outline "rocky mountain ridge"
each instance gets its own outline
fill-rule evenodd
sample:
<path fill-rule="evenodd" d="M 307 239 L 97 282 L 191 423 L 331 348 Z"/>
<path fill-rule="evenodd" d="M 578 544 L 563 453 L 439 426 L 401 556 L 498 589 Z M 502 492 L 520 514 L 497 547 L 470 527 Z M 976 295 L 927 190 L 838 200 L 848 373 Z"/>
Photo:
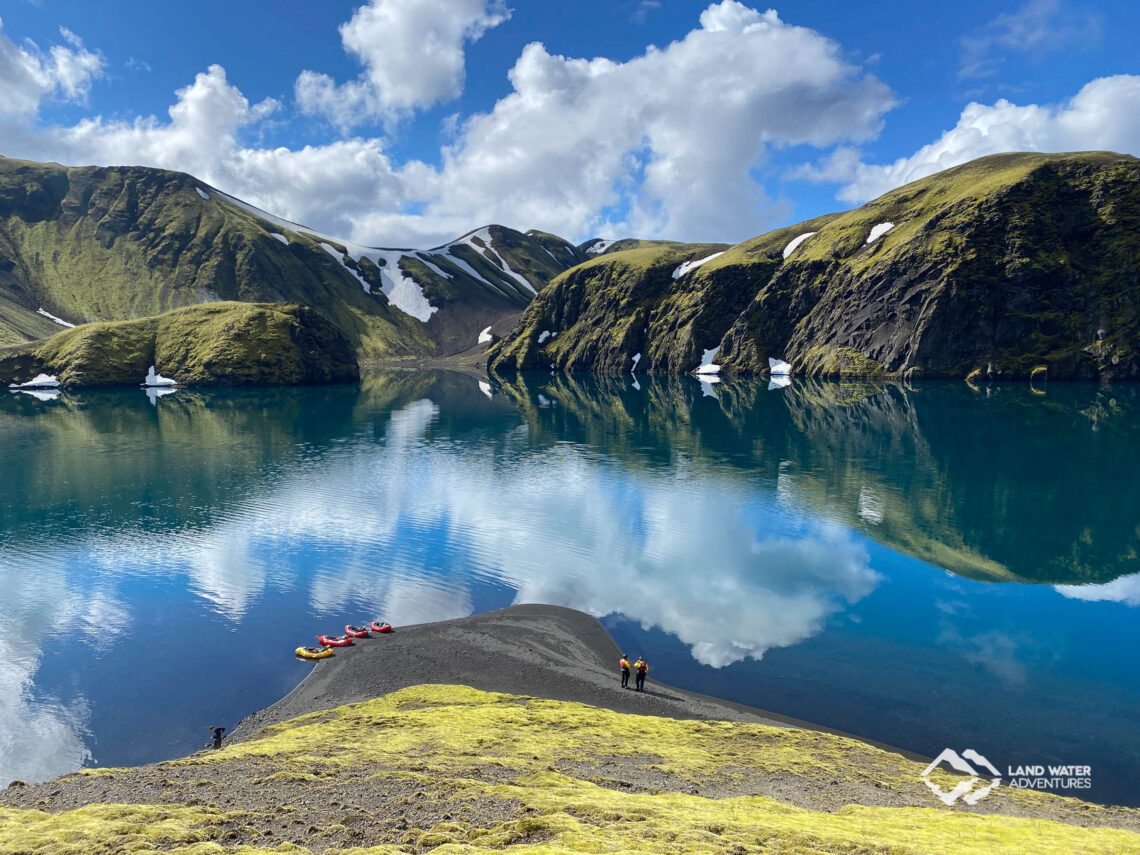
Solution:
<path fill-rule="evenodd" d="M 72 324 L 149 318 L 175 308 L 223 300 L 307 305 L 341 328 L 363 361 L 446 355 L 476 347 L 479 332 L 502 318 L 518 313 L 549 279 L 587 257 L 569 242 L 541 232 L 523 233 L 497 225 L 485 226 L 443 246 L 425 250 L 373 248 L 343 241 L 268 214 L 185 174 L 141 167 L 71 167 L 0 158 L 0 346 L 45 338 Z"/>
<path fill-rule="evenodd" d="M 902 187 L 857 209 L 782 228 L 734 246 L 638 242 L 631 246 L 592 241 L 578 248 L 594 257 L 557 277 L 531 303 L 514 332 L 492 348 L 489 359 L 495 371 L 542 367 L 613 372 L 641 371 L 764 374 L 771 358 L 791 362 L 794 373 L 816 376 L 1104 379 L 1140 379 L 1140 160 L 1126 155 L 1095 152 L 1057 155 L 1026 153 L 989 156 Z"/>

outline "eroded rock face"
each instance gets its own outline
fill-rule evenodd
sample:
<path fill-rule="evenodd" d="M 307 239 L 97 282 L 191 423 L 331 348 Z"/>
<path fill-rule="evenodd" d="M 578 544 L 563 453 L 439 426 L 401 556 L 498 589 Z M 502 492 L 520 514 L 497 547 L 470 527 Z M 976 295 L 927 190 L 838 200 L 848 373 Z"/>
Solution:
<path fill-rule="evenodd" d="M 253 304 L 230 302 L 195 306 L 136 321 L 88 324 L 63 332 L 46 341 L 0 352 L 0 380 L 19 383 L 40 372 L 56 376 L 65 388 L 123 386 L 139 386 L 152 365 L 159 374 L 188 386 L 304 385 L 358 381 L 359 368 L 351 342 L 339 329 L 311 308 L 290 304 Z"/>
<path fill-rule="evenodd" d="M 1018 154 L 987 157 L 907 185 L 855 210 L 780 229 L 734 247 L 675 279 L 668 272 L 716 248 L 674 245 L 610 252 L 557 278 L 529 308 L 515 333 L 496 347 L 491 358 L 496 369 L 553 365 L 565 369 L 628 370 L 633 354 L 641 352 L 637 370 L 679 372 L 695 370 L 705 352 L 716 347 L 715 362 L 731 373 L 765 373 L 769 358 L 789 360 L 798 374 L 825 376 L 893 376 L 1025 378 L 1046 371 L 1049 378 L 1140 379 L 1140 160 L 1107 152 L 1060 155 Z M 549 328 L 553 337 L 537 340 Z"/>

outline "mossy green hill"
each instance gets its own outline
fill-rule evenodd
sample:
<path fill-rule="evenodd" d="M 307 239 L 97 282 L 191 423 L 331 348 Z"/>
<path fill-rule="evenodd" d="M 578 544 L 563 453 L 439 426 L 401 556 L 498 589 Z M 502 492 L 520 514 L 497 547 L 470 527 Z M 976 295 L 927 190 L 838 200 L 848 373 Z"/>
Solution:
<path fill-rule="evenodd" d="M 142 383 L 152 365 L 159 374 L 185 385 L 296 385 L 347 382 L 359 380 L 359 369 L 353 348 L 344 333 L 314 310 L 300 305 L 223 302 L 187 307 L 140 320 L 83 324 L 43 341 L 0 349 L 0 381 L 22 383 L 41 373 L 55 375 L 64 387 L 136 386 Z"/>
<path fill-rule="evenodd" d="M 796 373 L 824 376 L 885 376 L 1140 379 L 1140 159 L 1109 152 L 1068 154 L 1012 154 L 989 156 L 902 187 L 860 208 L 783 228 L 730 248 L 667 244 L 624 249 L 621 243 L 555 279 L 529 307 L 515 332 L 491 351 L 496 370 L 548 366 L 626 372 L 639 352 L 638 370 L 677 372 L 695 370 L 705 352 L 716 349 L 715 362 L 729 372 L 764 373 L 770 357 L 790 361 Z"/>
<path fill-rule="evenodd" d="M 150 767 L 91 770 L 37 787 L 12 787 L 0 794 L 0 852 L 100 855 L 121 852 L 333 852 L 363 855 L 434 851 L 440 853 L 577 853 L 581 852 L 696 853 L 884 853 L 919 855 L 1123 853 L 1140 849 L 1136 811 L 1102 808 L 1052 796 L 1000 789 L 976 810 L 939 808 L 919 777 L 923 765 L 844 737 L 795 729 L 712 721 L 686 721 L 619 714 L 581 704 L 483 692 L 460 686 L 420 686 L 362 703 L 308 715 L 265 729 L 247 742 Z"/>
<path fill-rule="evenodd" d="M 585 258 L 573 245 L 552 235 L 490 226 L 433 250 L 379 249 L 346 243 L 262 212 L 183 173 L 137 167 L 67 167 L 0 157 L 0 346 L 42 339 L 60 330 L 59 320 L 70 324 L 140 319 L 181 307 L 220 300 L 302 304 L 315 310 L 344 331 L 362 360 L 380 360 L 443 355 L 471 349 L 483 328 L 520 310 L 549 279 Z"/>

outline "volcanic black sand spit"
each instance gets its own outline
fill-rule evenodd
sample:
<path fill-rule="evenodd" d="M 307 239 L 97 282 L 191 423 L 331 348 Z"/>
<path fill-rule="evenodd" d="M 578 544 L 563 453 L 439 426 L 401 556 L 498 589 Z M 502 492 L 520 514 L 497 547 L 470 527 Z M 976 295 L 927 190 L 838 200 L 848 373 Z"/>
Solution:
<path fill-rule="evenodd" d="M 337 649 L 334 657 L 315 663 L 310 674 L 283 700 L 244 719 L 232 737 L 239 740 L 264 727 L 302 715 L 366 700 L 420 684 L 461 684 L 482 690 L 584 703 L 620 712 L 683 719 L 712 719 L 751 722 L 779 726 L 814 726 L 764 711 L 660 684 L 652 679 L 653 658 L 650 651 L 627 651 L 631 658 L 643 653 L 652 667 L 644 693 L 634 692 L 632 676 L 629 690 L 620 689 L 618 663 L 622 652 L 602 625 L 592 616 L 572 609 L 546 605 L 519 605 L 471 617 L 397 628 L 393 633 L 357 641 L 353 647 Z"/>
<path fill-rule="evenodd" d="M 693 851 L 747 853 L 791 852 L 1007 855 L 1140 852 L 1140 811 L 1000 788 L 974 807 L 941 808 L 920 779 L 925 763 L 805 727 L 750 709 L 650 682 L 644 694 L 619 688 L 616 664 L 621 651 L 597 621 L 579 612 L 548 606 L 518 606 L 476 617 L 415 626 L 358 643 L 317 664 L 293 693 L 245 721 L 225 748 L 138 768 L 85 770 L 44 784 L 11 786 L 0 792 L 0 852 L 105 855 L 126 851 L 357 853 L 362 846 L 375 855 L 427 852 L 450 843 L 469 853 L 500 850 L 577 852 L 634 851 L 662 855 Z"/>

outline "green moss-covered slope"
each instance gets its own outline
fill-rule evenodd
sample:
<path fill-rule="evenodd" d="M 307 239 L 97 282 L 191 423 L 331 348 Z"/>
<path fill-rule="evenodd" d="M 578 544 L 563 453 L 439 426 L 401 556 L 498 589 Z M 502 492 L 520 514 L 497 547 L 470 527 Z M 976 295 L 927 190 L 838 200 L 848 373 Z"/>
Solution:
<path fill-rule="evenodd" d="M 1095 152 L 1072 154 L 1012 154 L 987 157 L 909 184 L 857 209 L 784 228 L 728 249 L 719 257 L 673 280 L 671 274 L 682 255 L 661 250 L 652 262 L 631 264 L 620 244 L 555 280 L 525 314 L 516 331 L 491 354 L 496 369 L 544 365 L 599 370 L 628 369 L 634 353 L 642 353 L 639 369 L 674 372 L 695 370 L 704 351 L 718 348 L 715 361 L 727 371 L 764 373 L 770 357 L 790 361 L 796 373 L 823 376 L 899 376 L 1140 379 L 1140 159 Z M 810 235 L 784 257 L 793 238 Z M 604 330 L 607 347 L 590 346 Z M 870 242 L 875 227 L 893 225 Z M 560 335 L 536 341 L 546 328 Z"/>
<path fill-rule="evenodd" d="M 314 310 L 293 304 L 259 304 L 224 302 L 189 307 L 140 320 L 83 324 L 44 341 L 0 350 L 0 381 L 22 383 L 41 373 L 54 374 L 65 387 L 138 386 L 153 365 L 159 374 L 185 385 L 294 385 L 347 382 L 359 379 L 359 368 L 351 343 L 339 329 Z"/>
<path fill-rule="evenodd" d="M 518 312 L 549 279 L 586 257 L 572 245 L 552 235 L 527 235 L 495 225 L 481 231 L 490 238 L 490 247 L 466 238 L 433 250 L 372 250 L 327 237 L 250 208 L 186 174 L 139 167 L 66 167 L 0 157 L 0 346 L 48 337 L 61 328 L 40 310 L 71 324 L 149 318 L 171 309 L 218 300 L 297 303 L 311 307 L 338 326 L 365 360 L 443 355 L 472 348 L 480 330 L 497 320 Z M 435 310 L 425 323 L 388 301 L 393 275 L 418 285 Z"/>
<path fill-rule="evenodd" d="M 843 737 L 787 728 L 624 715 L 578 704 L 483 692 L 460 686 L 420 686 L 367 702 L 302 717 L 264 730 L 247 742 L 182 760 L 134 769 L 92 770 L 45 785 L 11 788 L 0 795 L 0 851 L 61 855 L 143 851 L 199 853 L 264 852 L 332 852 L 362 855 L 433 851 L 444 853 L 576 853 L 580 852 L 699 853 L 885 853 L 919 855 L 1122 853 L 1140 848 L 1137 812 L 1099 807 L 1052 796 L 998 789 L 975 810 L 942 808 L 919 779 L 923 765 Z M 952 787 L 955 779 L 942 774 L 939 784 Z"/>

